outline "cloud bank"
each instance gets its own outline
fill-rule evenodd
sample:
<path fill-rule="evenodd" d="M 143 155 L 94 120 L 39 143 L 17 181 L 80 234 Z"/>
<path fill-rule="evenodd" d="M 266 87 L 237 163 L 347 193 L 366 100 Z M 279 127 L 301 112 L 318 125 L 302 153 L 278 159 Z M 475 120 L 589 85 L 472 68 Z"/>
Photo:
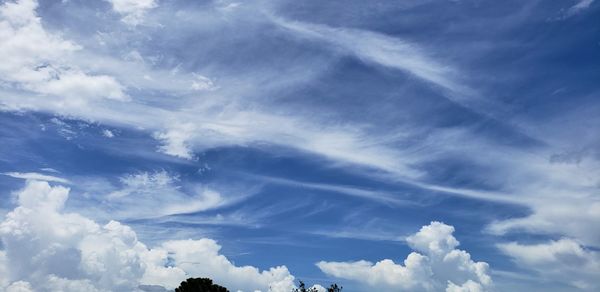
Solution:
<path fill-rule="evenodd" d="M 498 244 L 498 248 L 507 255 L 511 257 L 518 265 L 535 271 L 550 281 L 556 281 L 568 283 L 574 287 L 586 291 L 597 291 L 600 287 L 600 283 L 597 276 L 600 275 L 600 252 L 587 249 L 575 240 L 567 238 L 561 239 L 535 244 L 521 244 L 514 242 Z"/>
<path fill-rule="evenodd" d="M 0 237 L 4 246 L 0 253 L 0 283 L 6 291 L 108 291 L 136 291 L 140 285 L 157 285 L 172 289 L 188 277 L 209 277 L 233 290 L 287 292 L 293 288 L 294 278 L 285 266 L 274 267 L 263 271 L 251 266 L 236 266 L 219 252 L 221 248 L 215 241 L 210 239 L 165 241 L 161 246 L 149 248 L 139 241 L 132 228 L 115 221 L 102 225 L 75 213 L 67 213 L 62 210 L 69 195 L 69 189 L 62 186 L 52 186 L 43 181 L 28 180 L 24 188 L 16 193 L 18 204 L 0 224 Z"/>
<path fill-rule="evenodd" d="M 410 253 L 401 265 L 387 259 L 374 263 L 366 261 L 346 262 L 330 262 L 322 261 L 316 264 L 324 273 L 335 277 L 352 280 L 365 285 L 371 289 L 378 289 L 384 291 L 441 291 L 445 289 L 449 291 L 487 291 L 491 288 L 492 280 L 488 273 L 488 264 L 484 262 L 474 262 L 469 253 L 455 248 L 460 244 L 453 235 L 454 227 L 438 222 L 431 222 L 431 224 L 422 227 L 420 231 L 408 237 L 406 241 L 415 252 Z"/>

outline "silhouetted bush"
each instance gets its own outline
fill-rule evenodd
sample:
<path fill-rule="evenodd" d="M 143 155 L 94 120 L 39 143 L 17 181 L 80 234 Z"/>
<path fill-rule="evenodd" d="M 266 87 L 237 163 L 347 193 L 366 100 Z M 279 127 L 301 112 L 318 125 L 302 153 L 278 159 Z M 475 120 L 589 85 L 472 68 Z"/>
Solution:
<path fill-rule="evenodd" d="M 299 281 L 299 287 L 292 290 L 292 292 L 317 292 L 319 291 L 315 288 L 306 288 L 306 286 L 304 282 L 303 281 Z M 342 292 L 340 291 L 344 288 L 341 286 L 336 285 L 338 284 L 331 284 L 329 288 L 325 288 L 327 289 L 327 292 Z"/>
<path fill-rule="evenodd" d="M 216 284 L 213 284 L 212 280 L 208 278 L 190 278 L 181 283 L 179 287 L 175 289 L 175 292 L 228 292 L 230 291 L 226 288 Z"/>

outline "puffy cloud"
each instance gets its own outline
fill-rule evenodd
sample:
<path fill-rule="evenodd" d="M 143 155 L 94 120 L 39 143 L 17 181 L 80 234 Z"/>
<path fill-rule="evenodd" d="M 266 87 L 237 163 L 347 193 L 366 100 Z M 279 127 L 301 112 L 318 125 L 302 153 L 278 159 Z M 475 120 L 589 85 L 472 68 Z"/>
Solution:
<path fill-rule="evenodd" d="M 446 292 L 479 292 L 484 291 L 484 289 L 481 284 L 478 283 L 471 280 L 466 281 L 463 285 L 459 286 L 451 282 L 448 283 L 448 287 L 446 288 Z"/>
<path fill-rule="evenodd" d="M 150 10 L 158 6 L 157 1 L 153 0 L 105 0 L 111 3 L 113 10 L 123 16 L 122 21 L 128 24 L 133 25 L 137 25 L 141 23 L 145 14 Z"/>
<path fill-rule="evenodd" d="M 5 2 L 0 8 L 0 55 L 6 56 L 0 66 L 0 78 L 6 86 L 25 90 L 44 95 L 53 95 L 60 98 L 59 104 L 76 106 L 84 104 L 87 100 L 92 99 L 106 98 L 118 100 L 125 100 L 129 97 L 124 93 L 124 88 L 113 77 L 104 75 L 91 75 L 84 72 L 68 60 L 68 56 L 74 52 L 81 49 L 79 45 L 64 39 L 59 35 L 46 31 L 35 11 L 38 5 L 36 0 L 19 0 L 15 2 Z"/>
<path fill-rule="evenodd" d="M 410 247 L 420 252 L 413 252 L 408 255 L 403 264 L 397 264 L 388 258 L 374 264 L 368 261 L 346 262 L 320 262 L 316 265 L 324 272 L 332 276 L 361 282 L 369 286 L 384 290 L 425 291 L 440 291 L 445 287 L 448 291 L 483 291 L 489 289 L 492 283 L 491 278 L 488 274 L 488 264 L 484 262 L 474 262 L 466 251 L 455 249 L 460 243 L 453 237 L 454 227 L 438 222 L 432 222 L 427 226 L 423 226 L 419 232 L 406 238 Z"/>
<path fill-rule="evenodd" d="M 11 285 L 6 288 L 6 292 L 33 292 L 33 290 L 31 286 L 28 282 L 20 281 L 18 281 L 11 284 Z"/>
<path fill-rule="evenodd" d="M 25 187 L 17 193 L 19 205 L 0 224 L 0 235 L 4 249 L 0 254 L 0 288 L 10 291 L 135 291 L 139 285 L 158 285 L 172 289 L 188 277 L 206 276 L 236 290 L 289 291 L 293 286 L 294 278 L 283 265 L 262 272 L 251 266 L 237 267 L 219 252 L 221 247 L 212 239 L 168 241 L 153 249 L 149 249 L 137 239 L 136 233 L 130 228 L 115 221 L 111 221 L 103 226 L 76 213 L 64 213 L 63 208 L 70 190 L 61 186 L 50 186 L 47 182 L 28 180 Z"/>
<path fill-rule="evenodd" d="M 193 124 L 187 123 L 174 126 L 170 129 L 168 131 L 155 133 L 154 136 L 157 139 L 163 142 L 163 145 L 159 147 L 159 151 L 163 152 L 163 153 L 183 158 L 190 159 L 193 157 L 193 153 L 189 146 L 190 140 L 196 130 Z"/>
<path fill-rule="evenodd" d="M 9 281 L 27 281 L 37 290 L 50 289 L 39 286 L 50 280 L 57 287 L 82 287 L 84 280 L 92 281 L 95 288 L 107 290 L 124 290 L 136 287 L 136 279 L 143 275 L 143 264 L 137 255 L 138 251 L 146 249 L 137 240 L 132 230 L 114 221 L 102 226 L 77 214 L 60 212 L 68 196 L 69 189 L 61 186 L 51 187 L 47 182 L 27 181 L 25 188 L 18 193 L 19 206 L 7 215 L 5 220 L 0 225 L 0 232 L 6 255 L 9 271 L 8 275 Z"/>
<path fill-rule="evenodd" d="M 155 266 L 165 265 L 169 260 L 176 268 L 155 270 L 150 274 L 145 276 L 145 282 L 149 284 L 161 284 L 152 279 L 169 278 L 173 280 L 171 284 L 179 283 L 181 278 L 175 277 L 182 274 L 207 275 L 217 283 L 224 283 L 231 291 L 242 290 L 248 291 L 265 290 L 269 287 L 273 291 L 290 291 L 294 287 L 293 282 L 294 278 L 284 265 L 260 272 L 257 268 L 250 266 L 237 267 L 224 256 L 219 254 L 221 247 L 213 240 L 207 239 L 199 240 L 182 240 L 166 242 L 156 249 L 152 256 Z"/>
<path fill-rule="evenodd" d="M 544 243 L 526 245 L 513 242 L 498 245 L 500 250 L 511 257 L 519 265 L 525 268 L 531 269 L 539 273 L 544 278 L 567 283 L 579 289 L 591 291 L 597 291 L 600 287 L 600 281 L 597 276 L 600 275 L 600 253 L 586 249 L 573 239 L 565 238 L 558 240 L 554 240 Z"/>
<path fill-rule="evenodd" d="M 454 227 L 438 222 L 433 222 L 429 225 L 423 226 L 418 233 L 410 236 L 407 239 L 408 244 L 414 249 L 428 254 L 432 253 L 437 254 L 447 254 L 460 244 L 452 235 L 455 230 Z"/>
<path fill-rule="evenodd" d="M 115 136 L 113 132 L 107 129 L 105 129 L 102 131 L 102 135 L 107 138 L 113 138 Z"/>

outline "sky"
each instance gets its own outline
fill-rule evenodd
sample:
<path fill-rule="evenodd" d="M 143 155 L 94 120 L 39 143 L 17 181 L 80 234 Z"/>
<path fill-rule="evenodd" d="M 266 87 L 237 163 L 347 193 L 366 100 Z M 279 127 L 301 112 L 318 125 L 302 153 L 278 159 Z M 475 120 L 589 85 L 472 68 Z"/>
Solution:
<path fill-rule="evenodd" d="M 346 292 L 375 291 L 600 291 L 600 2 L 592 0 L 531 1 L 437 0 L 370 1 L 168 0 L 0 0 L 0 290 L 9 292 L 46 291 L 171 291 L 188 277 L 208 277 L 233 291 L 289 292 L 302 281 L 320 291 L 334 282 Z"/>

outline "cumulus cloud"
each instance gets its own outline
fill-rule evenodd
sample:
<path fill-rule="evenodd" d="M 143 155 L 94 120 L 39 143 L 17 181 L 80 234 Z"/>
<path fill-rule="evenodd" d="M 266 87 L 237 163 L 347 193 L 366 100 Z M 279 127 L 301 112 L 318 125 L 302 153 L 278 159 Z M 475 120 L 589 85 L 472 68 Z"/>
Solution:
<path fill-rule="evenodd" d="M 171 289 L 188 277 L 208 276 L 235 290 L 289 291 L 293 286 L 294 278 L 284 265 L 263 271 L 251 266 L 237 267 L 219 252 L 221 247 L 212 239 L 168 241 L 151 250 L 140 242 L 132 229 L 116 221 L 111 221 L 103 226 L 76 213 L 65 213 L 63 208 L 69 194 L 69 189 L 61 186 L 50 186 L 47 182 L 29 180 L 24 188 L 17 193 L 19 205 L 0 223 L 0 236 L 3 246 L 0 256 L 0 288 L 8 291 L 136 291 L 139 285 L 158 285 Z"/>
<path fill-rule="evenodd" d="M 488 264 L 484 262 L 474 262 L 466 251 L 455 249 L 460 243 L 453 237 L 454 227 L 438 222 L 431 222 L 431 224 L 423 227 L 415 234 L 407 237 L 407 244 L 416 251 L 409 254 L 402 264 L 398 264 L 388 258 L 374 264 L 367 261 L 345 262 L 328 262 L 322 261 L 316 264 L 325 273 L 332 276 L 352 280 L 363 283 L 371 287 L 388 291 L 439 291 L 445 289 L 449 291 L 488 291 L 492 284 L 491 278 L 488 274 Z"/>
<path fill-rule="evenodd" d="M 567 238 L 563 238 L 559 240 L 552 240 L 547 242 L 536 244 L 521 244 L 514 242 L 499 244 L 498 248 L 513 259 L 517 264 L 525 268 L 534 270 L 547 280 L 558 281 L 567 283 L 576 288 L 588 291 L 598 291 L 600 288 L 600 281 L 597 276 L 600 275 L 600 253 L 596 251 L 586 249 L 578 242 L 572 239 Z"/>
<path fill-rule="evenodd" d="M 15 2 L 9 1 L 0 6 L 0 55 L 7 56 L 0 65 L 0 78 L 4 83 L 3 85 L 12 88 L 22 89 L 43 95 L 53 95 L 61 98 L 57 102 L 75 106 L 83 104 L 89 99 L 107 98 L 117 100 L 125 100 L 129 97 L 124 93 L 124 89 L 114 77 L 103 75 L 89 75 L 67 60 L 67 56 L 76 51 L 82 49 L 79 45 L 64 39 L 59 34 L 51 33 L 45 30 L 36 12 L 38 4 L 36 0 L 19 0 Z"/>
<path fill-rule="evenodd" d="M 290 291 L 294 287 L 293 282 L 294 278 L 285 266 L 274 267 L 263 271 L 251 266 L 247 266 L 237 267 L 224 256 L 219 254 L 220 247 L 214 240 L 206 239 L 199 240 L 186 240 L 170 241 L 166 242 L 156 249 L 153 255 L 154 265 L 158 266 L 167 264 L 167 260 L 172 261 L 176 267 L 168 270 L 168 273 L 175 274 L 180 274 L 184 271 L 189 274 L 202 275 L 210 275 L 211 279 L 218 283 L 223 283 L 232 291 L 240 290 L 249 291 L 270 289 L 273 291 Z M 154 275 L 150 274 L 145 277 L 147 284 L 162 284 L 154 281 Z M 165 270 L 163 269 L 155 272 L 164 275 Z"/>
<path fill-rule="evenodd" d="M 136 25 L 140 24 L 143 20 L 144 15 L 150 10 L 158 6 L 157 0 L 105 0 L 111 3 L 113 10 L 123 16 L 122 21 L 130 25 Z"/>

